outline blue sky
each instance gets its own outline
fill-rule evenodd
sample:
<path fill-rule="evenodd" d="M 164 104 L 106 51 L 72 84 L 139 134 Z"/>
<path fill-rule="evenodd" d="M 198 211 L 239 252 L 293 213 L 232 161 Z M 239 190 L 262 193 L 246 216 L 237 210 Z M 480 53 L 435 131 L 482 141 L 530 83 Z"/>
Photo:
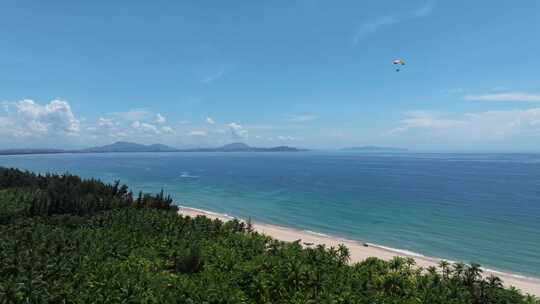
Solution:
<path fill-rule="evenodd" d="M 364 145 L 398 146 L 418 150 L 451 150 L 540 151 L 540 32 L 540 1 L 343 1 L 301 0 L 277 1 L 50 1 L 2 0 L 0 6 L 0 148 L 49 146 L 79 147 L 125 140 L 147 143 L 160 142 L 180 147 L 211 146 L 237 141 L 259 146 L 289 145 L 313 148 L 325 148 Z M 400 57 L 407 63 L 399 73 L 395 71 L 391 61 Z"/>

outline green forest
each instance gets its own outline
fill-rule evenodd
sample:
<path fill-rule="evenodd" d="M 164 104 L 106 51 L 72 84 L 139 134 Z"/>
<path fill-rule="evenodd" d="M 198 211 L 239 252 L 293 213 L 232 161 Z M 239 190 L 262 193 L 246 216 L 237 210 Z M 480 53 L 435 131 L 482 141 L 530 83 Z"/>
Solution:
<path fill-rule="evenodd" d="M 119 183 L 107 184 L 95 179 L 85 180 L 70 174 L 38 175 L 13 169 L 0 168 L 0 303 L 432 303 L 540 303 L 539 299 L 522 293 L 514 288 L 505 288 L 498 277 L 483 277 L 480 265 L 441 262 L 440 267 L 424 269 L 415 266 L 413 259 L 395 258 L 389 261 L 372 258 L 351 265 L 347 248 L 303 247 L 300 242 L 285 243 L 253 231 L 249 222 L 212 220 L 205 217 L 190 218 L 178 215 L 173 200 L 164 194 L 133 194 L 126 186 Z"/>

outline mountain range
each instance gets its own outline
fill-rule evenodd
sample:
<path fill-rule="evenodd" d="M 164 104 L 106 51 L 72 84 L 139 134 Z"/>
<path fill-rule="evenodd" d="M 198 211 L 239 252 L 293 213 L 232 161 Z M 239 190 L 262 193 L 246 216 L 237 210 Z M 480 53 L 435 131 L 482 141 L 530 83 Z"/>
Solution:
<path fill-rule="evenodd" d="M 308 150 L 285 146 L 279 146 L 267 148 L 253 147 L 247 145 L 243 143 L 232 143 L 216 148 L 206 148 L 186 149 L 180 151 L 187 152 L 293 152 L 306 151 Z"/>
<path fill-rule="evenodd" d="M 12 149 L 0 150 L 0 155 L 34 154 L 47 154 L 70 153 L 101 153 L 116 152 L 120 153 L 141 152 L 293 152 L 306 151 L 305 149 L 301 149 L 285 146 L 279 146 L 266 148 L 254 147 L 249 146 L 243 143 L 232 143 L 220 147 L 210 148 L 203 148 L 181 149 L 176 148 L 161 144 L 155 144 L 147 145 L 129 142 L 120 141 L 107 145 L 75 150 L 49 149 L 50 148 L 34 149 Z"/>
<path fill-rule="evenodd" d="M 109 145 L 94 147 L 89 148 L 80 150 L 77 152 L 88 153 L 92 153 L 115 152 L 177 152 L 181 150 L 168 146 L 161 144 L 157 144 L 145 145 L 136 143 L 119 141 Z"/>

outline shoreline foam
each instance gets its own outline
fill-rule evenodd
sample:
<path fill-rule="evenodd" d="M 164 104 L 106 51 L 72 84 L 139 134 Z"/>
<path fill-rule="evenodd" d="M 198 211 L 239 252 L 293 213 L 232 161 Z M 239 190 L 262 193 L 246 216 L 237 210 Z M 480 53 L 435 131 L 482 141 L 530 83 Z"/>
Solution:
<path fill-rule="evenodd" d="M 381 259 L 388 260 L 395 256 L 408 257 L 414 258 L 418 266 L 426 268 L 432 266 L 437 266 L 442 259 L 425 256 L 419 253 L 384 246 L 371 243 L 366 243 L 367 247 L 361 242 L 308 230 L 304 230 L 264 223 L 252 222 L 254 228 L 257 232 L 262 233 L 279 240 L 291 242 L 301 239 L 303 243 L 312 243 L 315 245 L 323 244 L 329 247 L 331 246 L 336 247 L 341 244 L 345 245 L 349 248 L 351 257 L 351 262 L 359 262 L 369 257 L 376 257 Z M 481 267 L 485 276 L 493 275 L 497 276 L 503 281 L 505 286 L 513 286 L 525 292 L 533 295 L 540 296 L 540 279 Z M 244 220 L 230 215 L 179 205 L 179 214 L 195 217 L 201 215 L 224 221 L 235 219 Z M 452 263 L 455 261 L 447 261 Z"/>

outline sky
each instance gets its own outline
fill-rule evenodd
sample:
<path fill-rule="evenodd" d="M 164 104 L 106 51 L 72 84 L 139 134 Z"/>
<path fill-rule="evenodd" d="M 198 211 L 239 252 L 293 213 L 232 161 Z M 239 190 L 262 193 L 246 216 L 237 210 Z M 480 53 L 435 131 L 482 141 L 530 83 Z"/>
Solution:
<path fill-rule="evenodd" d="M 285 1 L 62 1 L 0 0 L 0 149 L 31 147 L 78 148 L 124 141 L 167 144 L 177 147 L 205 147 L 240 142 L 262 147 L 282 145 L 321 149 L 369 145 L 401 147 L 422 151 L 540 151 L 540 1 L 466 1 L 462 0 L 358 1 L 289 0 Z M 406 64 L 397 72 L 392 62 L 402 58 Z"/>

